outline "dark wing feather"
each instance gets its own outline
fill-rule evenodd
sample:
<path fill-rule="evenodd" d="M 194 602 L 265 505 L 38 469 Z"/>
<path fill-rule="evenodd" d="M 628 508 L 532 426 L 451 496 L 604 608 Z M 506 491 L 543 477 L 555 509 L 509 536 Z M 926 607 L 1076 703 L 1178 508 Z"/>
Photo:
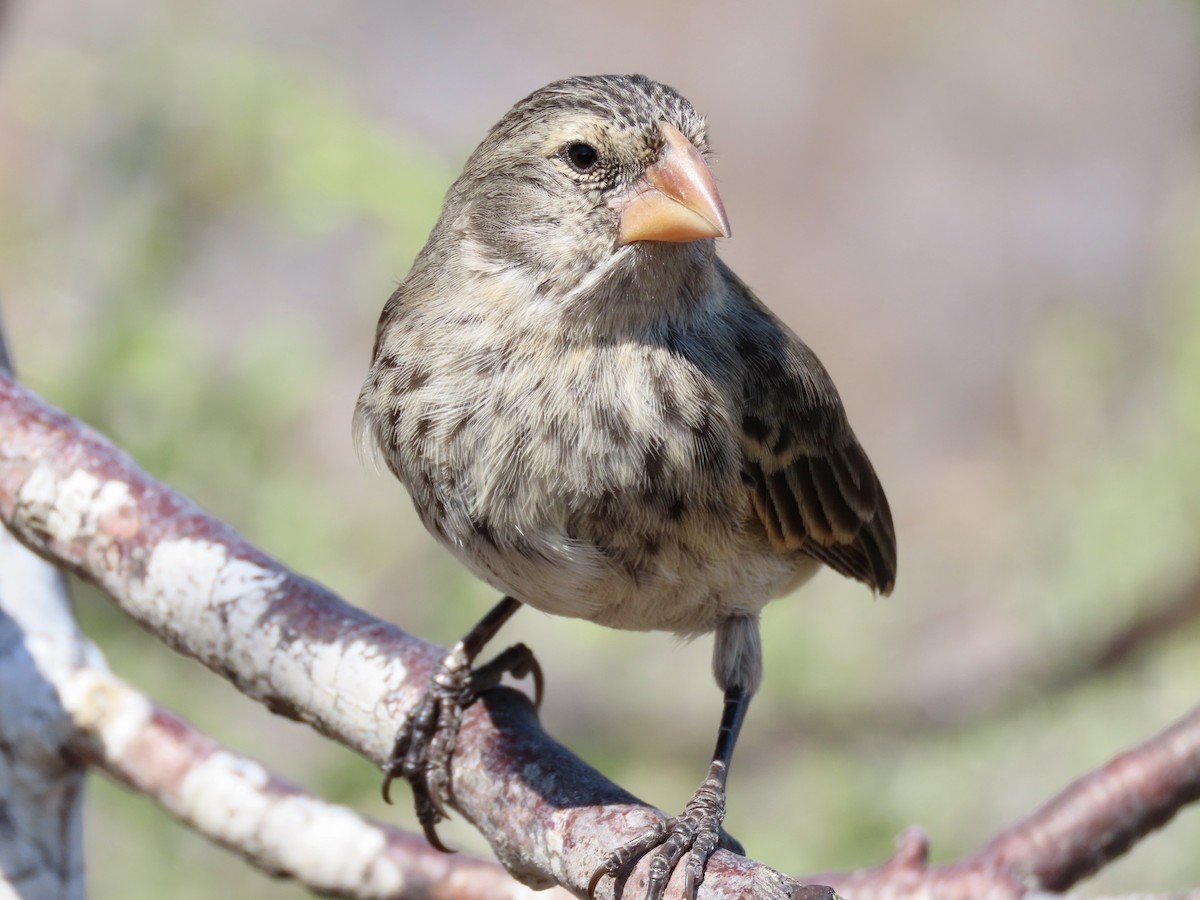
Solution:
<path fill-rule="evenodd" d="M 770 313 L 726 267 L 721 267 L 732 289 L 744 295 L 754 324 L 739 337 L 737 351 L 745 368 L 742 440 L 745 470 L 754 508 L 771 542 L 780 551 L 801 551 L 844 575 L 857 579 L 886 595 L 893 589 L 897 565 L 896 542 L 891 514 L 882 486 L 850 427 L 834 384 L 815 354 Z"/>

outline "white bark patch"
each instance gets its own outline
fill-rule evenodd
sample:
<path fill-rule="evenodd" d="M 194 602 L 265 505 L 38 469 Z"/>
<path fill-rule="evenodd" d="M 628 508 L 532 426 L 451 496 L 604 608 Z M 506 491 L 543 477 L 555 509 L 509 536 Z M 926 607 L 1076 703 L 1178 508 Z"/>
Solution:
<path fill-rule="evenodd" d="M 174 630 L 194 636 L 211 632 L 215 625 L 214 616 L 219 607 L 224 607 L 225 619 L 218 624 L 239 637 L 253 632 L 269 604 L 270 596 L 284 580 L 283 575 L 242 560 L 231 560 L 226 547 L 218 543 L 195 539 L 162 540 L 154 549 L 150 557 L 138 599 L 154 617 Z"/>
<path fill-rule="evenodd" d="M 305 796 L 274 796 L 265 792 L 270 774 L 256 763 L 224 753 L 216 753 L 189 772 L 181 788 L 182 814 L 195 821 L 203 832 L 234 845 L 299 877 L 306 884 L 315 888 L 355 884 L 365 896 L 399 896 L 403 893 L 404 879 L 400 870 L 386 860 L 384 835 L 349 811 Z"/>
<path fill-rule="evenodd" d="M 20 503 L 28 507 L 43 524 L 45 529 L 61 542 L 70 543 L 80 536 L 88 537 L 99 520 L 118 511 L 132 503 L 128 485 L 119 481 L 104 481 L 83 470 L 77 470 L 61 480 L 50 466 L 37 466 L 29 475 L 21 487 L 18 497 Z"/>
<path fill-rule="evenodd" d="M 361 641 L 355 641 L 347 645 L 337 643 L 309 642 L 309 683 L 313 708 L 330 710 L 330 718 L 338 722 L 341 737 L 375 759 L 383 760 L 390 754 L 392 729 L 399 724 L 398 714 L 388 705 L 397 702 L 391 687 L 405 680 L 403 662 L 396 657 L 385 664 L 381 661 L 377 645 Z M 388 723 L 381 728 L 380 721 Z"/>
<path fill-rule="evenodd" d="M 372 713 L 376 711 L 390 691 L 389 685 L 401 680 L 400 675 L 394 679 L 381 677 L 383 671 L 377 645 L 356 641 L 347 645 L 331 644 L 315 644 L 311 675 L 316 689 L 333 694 L 336 703 Z"/>

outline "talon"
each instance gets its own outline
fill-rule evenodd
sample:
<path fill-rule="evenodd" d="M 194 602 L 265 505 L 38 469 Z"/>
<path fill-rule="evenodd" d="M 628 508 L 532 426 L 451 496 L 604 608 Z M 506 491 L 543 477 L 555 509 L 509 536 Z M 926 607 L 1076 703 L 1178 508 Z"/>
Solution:
<path fill-rule="evenodd" d="M 588 885 L 588 900 L 595 900 L 595 892 L 599 882 L 606 876 L 614 874 L 609 871 L 608 864 L 604 863 L 595 870 L 592 875 Z"/>
<path fill-rule="evenodd" d="M 596 887 L 605 875 L 614 875 L 626 865 L 656 850 L 649 864 L 646 900 L 661 900 L 673 872 L 686 853 L 684 893 L 688 900 L 695 900 L 708 861 L 722 839 L 721 824 L 725 813 L 724 765 L 715 762 L 709 776 L 680 815 L 654 824 L 633 839 L 614 849 L 594 872 L 588 886 L 588 900 L 595 900 Z"/>
<path fill-rule="evenodd" d="M 390 791 L 392 782 L 399 777 L 410 783 L 419 822 L 430 845 L 443 852 L 454 852 L 441 841 L 436 832 L 435 824 L 449 817 L 447 806 L 452 799 L 451 764 L 464 711 L 472 705 L 482 691 L 496 685 L 504 675 L 510 673 L 520 677 L 532 672 L 539 699 L 542 685 L 540 669 L 529 649 L 523 645 L 512 647 L 487 664 L 472 670 L 465 638 L 441 662 L 431 676 L 428 687 L 416 706 L 405 718 L 395 740 L 390 758 L 384 768 L 382 794 L 385 801 L 391 803 Z M 504 601 L 498 609 L 511 611 L 516 608 L 516 601 Z M 496 627 L 496 620 L 484 620 L 488 628 Z"/>
<path fill-rule="evenodd" d="M 530 656 L 530 674 L 534 683 L 534 700 L 535 710 L 539 712 L 541 707 L 544 695 L 544 683 L 543 672 L 535 657 Z"/>
<path fill-rule="evenodd" d="M 424 834 L 429 844 L 439 851 L 448 854 L 453 854 L 458 851 L 445 846 L 437 833 L 434 823 L 422 823 Z"/>

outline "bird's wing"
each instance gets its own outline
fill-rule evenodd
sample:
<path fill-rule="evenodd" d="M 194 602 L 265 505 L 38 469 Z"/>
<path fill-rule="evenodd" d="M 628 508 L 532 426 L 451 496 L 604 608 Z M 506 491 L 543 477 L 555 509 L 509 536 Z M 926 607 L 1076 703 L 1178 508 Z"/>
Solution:
<path fill-rule="evenodd" d="M 882 486 L 849 425 L 835 385 L 815 354 L 782 324 L 726 269 L 732 288 L 745 294 L 754 312 L 754 324 L 738 342 L 737 352 L 744 366 L 742 441 L 745 475 L 755 511 L 774 547 L 781 551 L 801 551 L 842 574 L 864 582 L 885 595 L 893 588 L 897 565 L 896 542 L 891 514 Z"/>

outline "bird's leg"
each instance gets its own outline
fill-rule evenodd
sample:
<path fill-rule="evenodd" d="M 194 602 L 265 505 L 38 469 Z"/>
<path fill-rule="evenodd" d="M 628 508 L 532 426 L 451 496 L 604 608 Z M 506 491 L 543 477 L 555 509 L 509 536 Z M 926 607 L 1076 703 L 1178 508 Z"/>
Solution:
<path fill-rule="evenodd" d="M 680 815 L 656 824 L 634 839 L 611 852 L 594 872 L 589 884 L 589 897 L 593 899 L 597 885 L 607 875 L 615 877 L 630 863 L 658 847 L 649 864 L 647 900 L 659 900 L 673 871 L 685 854 L 690 853 L 686 863 L 685 896 L 695 899 L 708 859 L 719 844 L 740 853 L 742 848 L 720 830 L 725 812 L 726 781 L 733 752 L 751 697 L 761 682 L 762 672 L 761 642 L 757 617 L 741 615 L 728 617 L 717 627 L 713 661 L 714 676 L 725 692 L 722 718 L 708 776 Z"/>
<path fill-rule="evenodd" d="M 605 875 L 617 876 L 624 867 L 653 849 L 658 848 L 649 865 L 647 900 L 659 900 L 675 867 L 689 850 L 684 887 L 685 896 L 694 900 L 708 860 L 722 839 L 721 825 L 724 817 L 726 779 L 734 748 L 750 699 L 749 693 L 739 686 L 726 689 L 724 707 L 712 762 L 707 777 L 680 815 L 655 824 L 636 838 L 613 851 L 595 871 L 589 884 L 589 897 L 594 899 L 595 889 Z"/>
<path fill-rule="evenodd" d="M 395 778 L 402 777 L 412 785 L 418 819 L 430 843 L 441 851 L 450 852 L 441 842 L 435 830 L 436 824 L 447 816 L 444 804 L 450 797 L 450 763 L 464 712 L 483 691 L 497 685 L 506 672 L 520 678 L 532 674 L 535 687 L 535 702 L 540 706 L 543 690 L 542 672 L 530 650 L 523 643 L 510 647 L 488 663 L 473 669 L 472 664 L 484 646 L 522 604 L 506 596 L 442 659 L 432 676 L 425 694 L 406 717 L 397 734 L 391 755 L 384 768 L 383 797 L 390 803 L 390 785 Z"/>

